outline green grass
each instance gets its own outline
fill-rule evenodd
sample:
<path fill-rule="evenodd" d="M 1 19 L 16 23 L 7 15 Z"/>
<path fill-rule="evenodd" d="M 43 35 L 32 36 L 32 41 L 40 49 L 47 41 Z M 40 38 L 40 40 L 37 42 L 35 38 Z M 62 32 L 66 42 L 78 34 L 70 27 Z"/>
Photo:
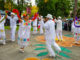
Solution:
<path fill-rule="evenodd" d="M 10 26 L 5 26 L 5 30 L 6 29 L 10 30 Z M 18 31 L 19 30 L 19 26 L 17 26 L 16 30 Z M 31 26 L 31 31 L 33 31 L 33 28 Z M 39 32 L 39 29 L 38 30 Z"/>
<path fill-rule="evenodd" d="M 10 30 L 11 29 L 10 26 L 5 26 L 5 29 Z M 19 27 L 18 25 L 16 29 L 18 32 Z"/>

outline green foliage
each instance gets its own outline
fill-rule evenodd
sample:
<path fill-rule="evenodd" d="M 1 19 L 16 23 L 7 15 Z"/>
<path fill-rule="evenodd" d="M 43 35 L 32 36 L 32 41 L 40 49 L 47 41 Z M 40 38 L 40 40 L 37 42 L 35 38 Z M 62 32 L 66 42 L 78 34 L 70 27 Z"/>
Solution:
<path fill-rule="evenodd" d="M 49 1 L 45 3 L 44 0 L 37 0 L 39 1 L 35 1 L 37 2 L 37 6 L 39 7 L 39 13 L 44 16 L 45 16 L 49 13 L 52 14 L 52 15 L 57 17 L 60 16 L 64 17 L 65 15 L 67 17 L 69 15 L 70 9 L 70 1 L 66 0 L 47 0 Z"/>
<path fill-rule="evenodd" d="M 4 0 L 0 0 L 0 10 L 4 10 Z"/>
<path fill-rule="evenodd" d="M 80 7 L 77 12 L 77 15 L 80 19 Z"/>

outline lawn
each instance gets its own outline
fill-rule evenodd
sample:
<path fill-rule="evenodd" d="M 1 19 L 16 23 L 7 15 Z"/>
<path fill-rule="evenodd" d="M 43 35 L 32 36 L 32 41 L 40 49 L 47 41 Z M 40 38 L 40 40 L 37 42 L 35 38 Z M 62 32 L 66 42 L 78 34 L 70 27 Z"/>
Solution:
<path fill-rule="evenodd" d="M 5 26 L 5 30 L 6 29 L 10 30 L 10 26 Z M 16 29 L 18 32 L 19 27 L 18 25 Z M 31 26 L 31 31 L 33 31 L 33 28 Z M 39 29 L 38 30 L 39 32 Z"/>

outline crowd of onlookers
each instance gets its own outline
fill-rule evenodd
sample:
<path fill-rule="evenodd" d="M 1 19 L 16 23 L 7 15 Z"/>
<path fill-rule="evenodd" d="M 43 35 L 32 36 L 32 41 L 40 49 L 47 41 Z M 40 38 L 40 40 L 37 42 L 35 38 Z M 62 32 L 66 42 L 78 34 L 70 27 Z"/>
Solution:
<path fill-rule="evenodd" d="M 64 20 L 63 21 L 63 25 L 62 23 L 63 27 L 63 30 L 70 31 L 71 31 L 71 25 L 73 20 L 70 20 L 66 19 Z"/>

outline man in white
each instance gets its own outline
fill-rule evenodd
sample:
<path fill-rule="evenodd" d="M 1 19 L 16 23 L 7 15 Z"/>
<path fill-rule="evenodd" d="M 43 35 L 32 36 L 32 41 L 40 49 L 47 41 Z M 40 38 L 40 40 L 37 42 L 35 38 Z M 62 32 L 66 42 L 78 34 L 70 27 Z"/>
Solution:
<path fill-rule="evenodd" d="M 45 31 L 45 36 L 47 49 L 48 49 L 51 57 L 55 57 L 56 56 L 54 51 L 51 46 L 55 46 L 53 47 L 59 52 L 62 50 L 60 48 L 55 41 L 55 25 L 54 21 L 51 20 L 53 19 L 51 14 L 48 14 L 46 17 L 46 21 L 44 25 Z"/>
<path fill-rule="evenodd" d="M 60 38 L 61 36 L 61 42 L 63 40 L 62 35 L 62 21 L 60 16 L 57 18 L 59 19 L 54 21 L 57 23 L 57 27 L 56 32 L 58 39 L 59 42 Z"/>
<path fill-rule="evenodd" d="M 40 22 L 39 20 L 40 28 L 40 34 L 43 34 L 43 27 L 44 21 L 43 20 L 43 16 L 40 16 Z"/>
<path fill-rule="evenodd" d="M 16 27 L 16 23 L 18 19 L 18 17 L 13 13 L 11 13 L 11 17 L 9 16 L 6 17 L 10 20 L 10 22 L 11 34 L 11 40 L 14 41 L 15 41 L 15 37 Z"/>
<path fill-rule="evenodd" d="M 37 16 L 36 18 L 33 22 L 33 34 L 37 34 Z"/>

